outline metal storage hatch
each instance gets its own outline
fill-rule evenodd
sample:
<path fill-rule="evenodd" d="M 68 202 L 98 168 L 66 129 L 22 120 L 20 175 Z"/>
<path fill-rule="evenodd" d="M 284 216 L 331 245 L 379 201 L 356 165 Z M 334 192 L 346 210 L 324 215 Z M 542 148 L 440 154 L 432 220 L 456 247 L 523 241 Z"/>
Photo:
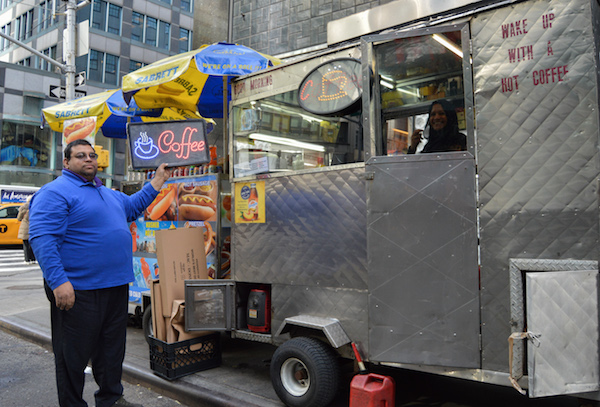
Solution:
<path fill-rule="evenodd" d="M 598 346 L 598 271 L 583 271 L 531 272 L 525 273 L 526 287 L 526 313 L 528 330 L 536 339 L 527 341 L 529 393 L 530 397 L 539 397 L 566 394 L 589 392 L 598 390 L 599 369 Z"/>

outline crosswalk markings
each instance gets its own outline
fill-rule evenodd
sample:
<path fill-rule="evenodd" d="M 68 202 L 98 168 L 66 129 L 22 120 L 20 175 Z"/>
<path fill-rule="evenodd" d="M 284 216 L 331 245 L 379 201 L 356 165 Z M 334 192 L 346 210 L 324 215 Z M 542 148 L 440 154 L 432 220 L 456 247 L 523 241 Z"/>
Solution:
<path fill-rule="evenodd" d="M 10 250 L 0 250 L 0 273 L 29 271 L 40 270 L 40 266 L 36 263 L 30 264 L 25 263 L 24 258 L 23 250 Z"/>

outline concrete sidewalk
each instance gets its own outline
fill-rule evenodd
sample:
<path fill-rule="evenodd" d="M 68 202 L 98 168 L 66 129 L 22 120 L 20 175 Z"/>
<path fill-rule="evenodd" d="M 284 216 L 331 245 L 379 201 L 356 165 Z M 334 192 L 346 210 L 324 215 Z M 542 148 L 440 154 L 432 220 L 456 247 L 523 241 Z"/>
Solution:
<path fill-rule="evenodd" d="M 222 366 L 196 373 L 171 381 L 162 378 L 154 374 L 150 368 L 149 355 L 149 348 L 141 329 L 129 327 L 128 332 L 126 354 L 124 365 L 124 380 L 144 386 L 179 401 L 188 406 L 217 406 L 280 407 L 285 406 L 279 400 L 272 388 L 269 373 L 269 362 L 274 350 L 272 345 L 235 339 L 231 339 L 228 335 L 222 333 Z M 28 293 L 29 300 L 34 297 L 36 305 L 32 306 L 31 301 L 23 310 L 0 316 L 0 328 L 6 331 L 51 349 L 49 306 L 42 289 L 37 292 Z"/>

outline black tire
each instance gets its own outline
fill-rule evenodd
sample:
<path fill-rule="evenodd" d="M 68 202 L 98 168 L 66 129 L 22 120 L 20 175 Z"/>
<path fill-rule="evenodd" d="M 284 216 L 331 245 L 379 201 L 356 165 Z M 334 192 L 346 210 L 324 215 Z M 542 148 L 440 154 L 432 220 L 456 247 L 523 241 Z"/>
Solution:
<path fill-rule="evenodd" d="M 278 396 L 288 407 L 323 407 L 329 405 L 333 400 L 337 392 L 340 381 L 340 373 L 337 356 L 330 346 L 315 338 L 303 337 L 297 337 L 286 342 L 277 348 L 271 361 L 270 370 L 271 380 L 275 391 Z"/>
<path fill-rule="evenodd" d="M 143 314 L 142 321 L 142 326 L 145 337 L 148 344 L 151 344 L 149 338 L 150 336 L 154 336 L 152 320 L 152 315 L 151 308 L 149 305 L 145 310 Z"/>

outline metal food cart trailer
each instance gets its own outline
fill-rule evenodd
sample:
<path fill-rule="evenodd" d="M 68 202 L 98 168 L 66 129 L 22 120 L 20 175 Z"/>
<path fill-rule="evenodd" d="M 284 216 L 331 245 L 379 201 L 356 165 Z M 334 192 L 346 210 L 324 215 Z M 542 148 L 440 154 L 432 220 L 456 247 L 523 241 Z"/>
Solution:
<path fill-rule="evenodd" d="M 235 212 L 232 228 L 231 281 L 186 281 L 187 329 L 228 329 L 234 337 L 279 344 L 271 363 L 272 382 L 278 395 L 288 406 L 327 406 L 337 387 L 336 354 L 352 358 L 351 342 L 357 344 L 365 361 L 484 382 L 527 389 L 529 397 L 571 394 L 598 400 L 598 176 L 599 107 L 598 102 L 598 2 L 594 0 L 537 0 L 533 1 L 423 2 L 421 9 L 401 0 L 382 7 L 378 12 L 402 11 L 407 15 L 405 24 L 234 80 L 229 125 L 230 174 Z M 445 98 L 456 111 L 460 131 L 467 136 L 467 150 L 424 154 L 406 154 L 410 134 L 425 125 L 431 102 Z"/>

